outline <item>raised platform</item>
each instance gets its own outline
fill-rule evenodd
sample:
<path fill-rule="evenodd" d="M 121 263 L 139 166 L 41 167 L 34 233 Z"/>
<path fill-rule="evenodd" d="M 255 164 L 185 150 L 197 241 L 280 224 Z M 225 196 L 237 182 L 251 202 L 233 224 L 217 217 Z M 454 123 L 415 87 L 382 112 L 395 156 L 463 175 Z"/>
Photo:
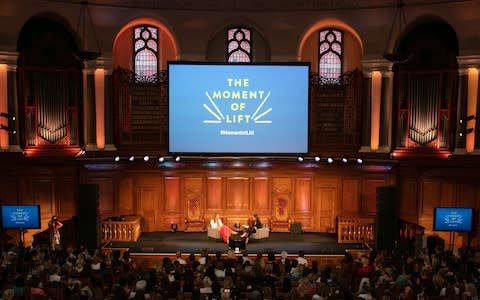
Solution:
<path fill-rule="evenodd" d="M 193 253 L 198 254 L 204 249 L 208 249 L 210 253 L 228 251 L 228 246 L 222 241 L 212 240 L 207 237 L 206 233 L 174 232 L 144 232 L 136 242 L 110 242 L 104 245 L 104 250 L 113 250 L 118 249 L 127 250 L 132 254 L 172 254 L 178 251 L 185 253 Z M 306 255 L 344 255 L 346 251 L 358 251 L 369 250 L 362 244 L 341 244 L 337 243 L 337 235 L 325 233 L 303 233 L 299 234 L 281 233 L 270 233 L 270 238 L 259 240 L 251 240 L 246 246 L 246 250 L 251 254 L 272 251 L 277 254 L 284 250 L 291 255 L 295 255 L 302 249 Z"/>

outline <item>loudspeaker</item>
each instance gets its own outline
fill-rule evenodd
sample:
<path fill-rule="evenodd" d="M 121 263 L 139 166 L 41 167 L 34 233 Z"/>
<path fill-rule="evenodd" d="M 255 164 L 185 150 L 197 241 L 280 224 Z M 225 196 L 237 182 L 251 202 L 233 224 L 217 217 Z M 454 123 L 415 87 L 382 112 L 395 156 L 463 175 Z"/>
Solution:
<path fill-rule="evenodd" d="M 290 233 L 293 234 L 301 234 L 302 232 L 301 223 L 293 223 L 292 225 L 291 223 Z"/>
<path fill-rule="evenodd" d="M 80 184 L 78 194 L 78 224 L 79 240 L 80 244 L 86 247 L 87 249 L 92 250 L 96 249 L 100 244 L 100 223 L 98 195 L 99 191 L 98 185 L 94 184 Z"/>
<path fill-rule="evenodd" d="M 375 221 L 375 247 L 377 251 L 393 249 L 396 240 L 398 240 L 399 233 L 397 216 L 397 199 L 396 188 L 388 186 L 386 187 L 378 187 L 376 191 L 376 207 L 377 209 Z"/>

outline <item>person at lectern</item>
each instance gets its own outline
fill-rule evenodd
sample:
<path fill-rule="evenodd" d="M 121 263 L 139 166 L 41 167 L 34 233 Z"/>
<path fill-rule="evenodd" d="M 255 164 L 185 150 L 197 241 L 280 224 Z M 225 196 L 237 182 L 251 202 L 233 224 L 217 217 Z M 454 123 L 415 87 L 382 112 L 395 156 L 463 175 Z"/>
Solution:
<path fill-rule="evenodd" d="M 48 228 L 50 241 L 51 248 L 55 250 L 56 249 L 60 246 L 60 234 L 59 229 L 64 225 L 58 220 L 57 216 L 52 216 L 51 219 L 48 224 Z"/>
<path fill-rule="evenodd" d="M 212 217 L 210 222 L 210 226 L 218 231 L 222 237 L 222 238 L 227 245 L 229 245 L 230 237 L 233 234 L 238 234 L 226 225 L 223 222 L 219 213 L 215 213 Z"/>

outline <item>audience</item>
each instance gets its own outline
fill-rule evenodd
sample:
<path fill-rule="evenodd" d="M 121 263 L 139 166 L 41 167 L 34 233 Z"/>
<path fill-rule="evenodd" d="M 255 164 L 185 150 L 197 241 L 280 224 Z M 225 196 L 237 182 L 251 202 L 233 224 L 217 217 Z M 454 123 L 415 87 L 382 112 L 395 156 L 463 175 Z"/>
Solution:
<path fill-rule="evenodd" d="M 0 258 L 0 299 L 91 299 L 96 300 L 113 299 L 179 299 L 179 295 L 189 295 L 190 299 L 361 299 L 447 299 L 478 300 L 478 289 L 480 285 L 480 254 L 472 249 L 462 249 L 456 254 L 438 249 L 432 253 L 425 251 L 415 256 L 401 249 L 364 256 L 357 259 L 347 252 L 339 265 L 322 265 L 313 258 L 307 259 L 302 251 L 290 258 L 284 250 L 277 256 L 271 251 L 257 254 L 254 260 L 245 252 L 239 256 L 232 252 L 211 254 L 205 249 L 198 255 L 188 253 L 188 260 L 183 260 L 181 252 L 161 260 L 159 265 L 148 267 L 137 267 L 127 251 L 102 252 L 98 250 L 92 253 L 84 248 L 52 249 L 46 245 L 26 248 L 7 243 L 3 248 Z"/>

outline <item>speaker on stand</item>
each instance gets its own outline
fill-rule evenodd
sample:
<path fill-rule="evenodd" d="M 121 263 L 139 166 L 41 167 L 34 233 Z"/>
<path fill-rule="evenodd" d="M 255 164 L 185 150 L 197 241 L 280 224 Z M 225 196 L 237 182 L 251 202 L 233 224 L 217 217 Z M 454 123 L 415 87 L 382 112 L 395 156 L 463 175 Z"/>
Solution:
<path fill-rule="evenodd" d="M 385 186 L 383 187 L 378 187 L 376 191 L 376 207 L 375 230 L 375 248 L 377 252 L 384 250 L 392 250 L 394 247 L 399 235 L 397 207 L 397 193 L 395 188 L 391 186 Z"/>
<path fill-rule="evenodd" d="M 99 201 L 99 187 L 95 184 L 80 184 L 78 194 L 78 226 L 79 240 L 80 244 L 91 250 L 97 249 L 100 244 L 100 224 Z"/>

